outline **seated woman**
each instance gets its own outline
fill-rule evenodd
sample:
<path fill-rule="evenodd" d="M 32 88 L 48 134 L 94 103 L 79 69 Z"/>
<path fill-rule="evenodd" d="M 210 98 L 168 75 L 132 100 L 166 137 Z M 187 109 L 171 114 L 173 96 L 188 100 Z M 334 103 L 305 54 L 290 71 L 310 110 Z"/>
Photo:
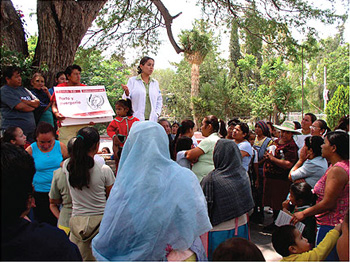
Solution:
<path fill-rule="evenodd" d="M 211 225 L 209 220 L 204 196 L 197 179 L 191 170 L 180 166 L 170 158 L 168 146 L 168 138 L 162 126 L 154 122 L 148 121 L 134 123 L 122 152 L 118 172 L 117 180 L 113 187 L 109 198 L 107 202 L 99 233 L 92 241 L 93 252 L 97 260 L 121 261 L 165 260 L 168 252 L 168 259 L 177 253 L 176 260 L 182 260 L 190 257 L 195 259 L 195 253 L 199 261 L 205 259 L 205 253 L 199 236 L 211 229 Z M 147 143 L 145 143 L 145 137 L 147 137 Z"/>
<path fill-rule="evenodd" d="M 322 137 L 318 136 L 310 136 L 305 138 L 305 143 L 300 153 L 300 157 L 298 161 L 291 170 L 288 176 L 289 180 L 293 182 L 300 179 L 303 179 L 313 188 L 317 182 L 323 175 L 326 171 L 328 167 L 327 160 L 322 157 L 321 146 L 324 142 Z"/>
<path fill-rule="evenodd" d="M 219 245 L 227 239 L 234 237 L 241 237 L 249 239 L 248 216 L 248 211 L 252 210 L 254 206 L 254 202 L 252 196 L 249 179 L 245 170 L 242 165 L 241 154 L 236 144 L 232 140 L 222 139 L 216 143 L 213 156 L 215 169 L 202 179 L 201 185 L 208 203 L 208 212 L 213 228 L 208 234 L 208 259 L 212 261 L 212 255 L 214 251 Z"/>

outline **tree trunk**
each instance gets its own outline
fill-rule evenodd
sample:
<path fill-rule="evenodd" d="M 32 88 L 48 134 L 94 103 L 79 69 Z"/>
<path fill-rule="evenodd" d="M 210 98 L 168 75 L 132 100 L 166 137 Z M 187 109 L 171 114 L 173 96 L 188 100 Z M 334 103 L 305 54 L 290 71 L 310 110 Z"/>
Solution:
<path fill-rule="evenodd" d="M 37 2 L 37 15 L 39 34 L 37 47 L 36 47 L 33 65 L 39 68 L 42 66 L 47 68 L 48 72 L 43 72 L 46 79 L 46 85 L 50 88 L 54 83 L 55 74 L 59 71 L 64 71 L 65 68 L 73 63 L 75 54 L 78 47 L 85 34 L 100 10 L 108 0 L 88 1 L 44 1 L 42 0 Z"/>
<path fill-rule="evenodd" d="M 198 97 L 199 93 L 199 64 L 193 63 L 191 69 L 191 105 L 192 114 L 198 131 L 199 125 L 198 115 L 197 115 L 193 101 L 193 97 L 194 98 Z"/>
<path fill-rule="evenodd" d="M 24 30 L 20 18 L 15 9 L 11 1 L 1 1 L 0 20 L 1 33 L 0 42 L 0 46 L 4 46 L 10 50 L 10 51 L 14 51 L 23 54 L 25 57 L 28 56 L 28 48 L 27 43 L 25 37 Z"/>

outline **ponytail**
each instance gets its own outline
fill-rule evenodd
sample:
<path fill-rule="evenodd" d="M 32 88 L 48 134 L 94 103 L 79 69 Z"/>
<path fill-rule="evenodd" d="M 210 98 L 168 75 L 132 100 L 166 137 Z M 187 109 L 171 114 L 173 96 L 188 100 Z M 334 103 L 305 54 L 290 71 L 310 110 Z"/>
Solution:
<path fill-rule="evenodd" d="M 69 182 L 72 187 L 82 190 L 84 186 L 89 187 L 90 177 L 90 170 L 94 165 L 94 159 L 87 154 L 95 149 L 100 139 L 99 133 L 95 128 L 91 127 L 86 127 L 79 130 L 76 138 L 74 142 L 72 151 L 70 156 L 70 160 L 67 166 L 67 169 L 69 173 Z"/>

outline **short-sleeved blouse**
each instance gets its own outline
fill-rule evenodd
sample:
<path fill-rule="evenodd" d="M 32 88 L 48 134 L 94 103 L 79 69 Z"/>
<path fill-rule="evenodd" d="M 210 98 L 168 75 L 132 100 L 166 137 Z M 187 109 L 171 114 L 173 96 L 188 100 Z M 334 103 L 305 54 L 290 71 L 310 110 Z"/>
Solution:
<path fill-rule="evenodd" d="M 344 217 L 346 212 L 349 208 L 349 183 L 347 183 L 337 200 L 336 207 L 333 209 L 320 214 L 315 215 L 318 225 L 327 225 L 334 226 L 339 223 Z M 329 171 L 333 166 L 331 165 L 327 170 L 323 177 L 317 182 L 314 188 L 314 193 L 318 196 L 316 204 L 317 203 L 321 202 L 324 198 L 325 189 L 327 177 Z M 343 168 L 349 176 L 349 160 L 344 160 L 336 163 L 334 166 L 337 166 Z"/>

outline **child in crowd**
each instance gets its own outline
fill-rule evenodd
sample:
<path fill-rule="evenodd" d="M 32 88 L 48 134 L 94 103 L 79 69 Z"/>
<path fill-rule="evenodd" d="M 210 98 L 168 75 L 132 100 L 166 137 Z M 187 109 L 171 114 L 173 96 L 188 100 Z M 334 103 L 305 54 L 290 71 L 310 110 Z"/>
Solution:
<path fill-rule="evenodd" d="M 191 138 L 186 136 L 179 137 L 176 143 L 176 149 L 175 147 L 176 153 L 176 162 L 181 166 L 191 169 L 191 162 L 186 158 L 185 153 L 186 151 L 191 149 L 194 148 L 193 142 Z"/>
<path fill-rule="evenodd" d="M 260 250 L 255 244 L 248 240 L 240 237 L 236 237 L 227 240 L 219 245 L 215 250 L 213 254 L 213 261 L 265 261 L 265 258 Z"/>
<path fill-rule="evenodd" d="M 2 141 L 5 142 L 7 142 L 15 145 L 20 146 L 24 148 L 28 147 L 30 144 L 26 142 L 26 137 L 23 132 L 23 130 L 19 127 L 10 127 L 6 129 L 3 135 Z"/>
<path fill-rule="evenodd" d="M 132 126 L 134 122 L 139 121 L 139 119 L 133 116 L 132 104 L 130 99 L 122 99 L 117 101 L 115 107 L 116 111 L 116 115 L 115 119 L 111 122 L 107 128 L 107 134 L 112 138 L 113 142 L 113 149 L 114 157 L 116 165 L 116 170 L 117 170 L 122 149 Z"/>
<path fill-rule="evenodd" d="M 304 182 L 294 183 L 290 186 L 290 192 L 289 199 L 283 202 L 282 206 L 284 211 L 288 211 L 292 213 L 296 212 L 300 212 L 311 206 L 315 203 L 316 198 L 312 191 L 312 187 L 308 183 Z M 303 231 L 302 236 L 306 238 L 312 247 L 314 247 L 316 236 L 316 221 L 314 216 L 309 216 L 301 222 L 305 224 L 305 227 Z"/>
<path fill-rule="evenodd" d="M 337 242 L 338 239 L 341 232 L 341 224 L 339 224 L 332 229 L 332 230 L 328 232 L 324 239 L 316 247 L 311 250 L 311 246 L 308 242 L 307 239 L 302 236 L 299 230 L 292 225 L 285 225 L 278 228 L 275 231 L 272 235 L 272 242 L 274 249 L 284 258 L 280 261 L 322 261 L 326 258 Z"/>

